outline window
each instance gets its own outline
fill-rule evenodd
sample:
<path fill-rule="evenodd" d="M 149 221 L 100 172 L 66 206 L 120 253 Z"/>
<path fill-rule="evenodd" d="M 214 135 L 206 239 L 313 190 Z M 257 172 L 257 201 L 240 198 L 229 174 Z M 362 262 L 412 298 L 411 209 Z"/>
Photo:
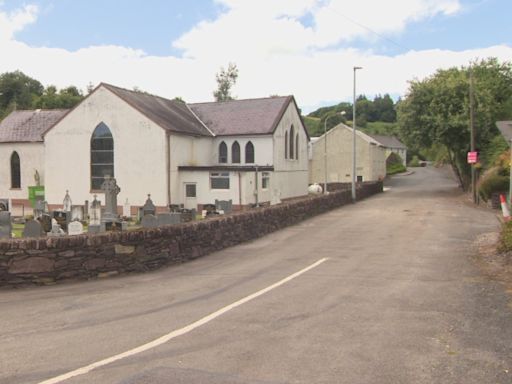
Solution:
<path fill-rule="evenodd" d="M 222 141 L 219 146 L 219 163 L 227 163 L 228 159 L 227 146 L 225 142 L 223 141 Z"/>
<path fill-rule="evenodd" d="M 285 159 L 288 159 L 288 131 L 286 131 L 285 136 Z"/>
<path fill-rule="evenodd" d="M 299 157 L 299 137 L 298 133 L 297 133 L 295 141 L 295 157 L 298 161 Z"/>
<path fill-rule="evenodd" d="M 229 189 L 230 187 L 230 183 L 229 172 L 211 172 L 210 175 L 210 185 L 211 189 Z"/>
<path fill-rule="evenodd" d="M 254 146 L 250 140 L 246 145 L 245 148 L 245 163 L 254 163 L 255 161 L 255 153 Z"/>
<path fill-rule="evenodd" d="M 195 198 L 196 196 L 196 184 L 186 184 L 185 187 L 186 198 Z"/>
<path fill-rule="evenodd" d="M 106 174 L 114 178 L 114 144 L 112 135 L 110 130 L 104 123 L 100 123 L 95 129 L 91 138 L 91 190 L 100 190 Z"/>
<path fill-rule="evenodd" d="M 290 131 L 289 142 L 289 157 L 290 159 L 294 159 L 294 137 L 295 133 L 294 132 L 294 128 L 292 124 Z"/>
<path fill-rule="evenodd" d="M 267 189 L 269 188 L 270 174 L 269 172 L 262 172 L 262 189 Z"/>
<path fill-rule="evenodd" d="M 232 163 L 239 163 L 241 162 L 240 155 L 240 146 L 238 142 L 236 140 L 232 145 Z"/>
<path fill-rule="evenodd" d="M 20 162 L 20 158 L 17 152 L 15 151 L 14 151 L 11 156 L 10 162 L 11 170 L 11 188 L 16 189 L 21 188 L 21 179 Z"/>

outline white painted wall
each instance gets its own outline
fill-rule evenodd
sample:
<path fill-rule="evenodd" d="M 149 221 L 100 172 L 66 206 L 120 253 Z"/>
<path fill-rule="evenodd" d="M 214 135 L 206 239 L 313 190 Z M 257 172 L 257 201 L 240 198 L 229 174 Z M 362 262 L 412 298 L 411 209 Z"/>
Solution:
<path fill-rule="evenodd" d="M 180 177 L 179 190 L 180 198 L 179 203 L 186 204 L 185 191 L 185 184 L 189 183 L 196 184 L 197 200 L 196 204 L 214 204 L 215 199 L 222 200 L 232 200 L 234 205 L 250 205 L 256 202 L 255 192 L 256 188 L 256 172 L 229 171 L 230 183 L 230 190 L 210 189 L 210 171 L 180 171 Z M 262 172 L 258 171 L 258 203 L 270 202 L 274 185 L 273 186 L 275 177 L 273 172 L 269 172 L 269 185 L 266 189 L 262 188 Z"/>
<path fill-rule="evenodd" d="M 221 142 L 225 142 L 228 148 L 228 160 L 227 165 L 232 165 L 232 145 L 236 140 L 240 146 L 241 159 L 240 157 L 241 162 L 233 165 L 256 165 L 260 166 L 273 164 L 273 139 L 272 135 L 251 135 L 253 136 L 245 135 L 243 136 L 224 136 L 216 137 L 213 141 L 212 164 L 218 164 L 219 147 Z M 253 144 L 255 152 L 255 163 L 245 163 L 245 148 L 249 140 Z"/>
<path fill-rule="evenodd" d="M 23 199 L 28 199 L 28 186 L 36 186 L 34 176 L 36 169 L 39 173 L 42 186 L 44 183 L 44 145 L 41 141 L 36 143 L 0 143 L 0 198 Z M 11 189 L 11 155 L 15 150 L 20 158 L 21 184 L 21 189 Z"/>
<path fill-rule="evenodd" d="M 386 148 L 386 159 L 391 153 L 395 153 L 397 154 L 402 158 L 404 167 L 405 166 L 407 166 L 407 159 L 406 161 L 407 153 L 407 149 L 399 148 Z"/>
<path fill-rule="evenodd" d="M 274 192 L 279 194 L 280 198 L 284 199 L 299 196 L 307 195 L 309 162 L 308 157 L 308 138 L 299 115 L 296 108 L 292 101 L 285 112 L 274 133 L 274 145 L 273 152 L 275 172 L 273 186 Z M 285 159 L 285 133 L 290 131 L 292 124 L 294 127 L 294 132 L 299 134 L 299 154 L 298 159 Z"/>
<path fill-rule="evenodd" d="M 114 171 L 117 182 L 121 189 L 117 204 L 122 205 L 127 197 L 131 205 L 143 205 L 149 192 L 156 206 L 167 205 L 166 158 L 165 131 L 105 88 L 100 87 L 79 105 L 45 135 L 45 185 L 47 201 L 51 204 L 61 204 L 67 188 L 75 205 L 87 200 L 91 201 L 95 192 L 91 191 L 90 180 L 90 142 L 92 134 L 97 125 L 103 122 L 108 126 L 112 133 L 114 141 Z M 100 193 L 98 198 L 104 201 L 104 196 Z"/>
<path fill-rule="evenodd" d="M 352 129 L 339 125 L 317 139 L 313 144 L 313 156 L 310 168 L 310 183 L 318 183 L 323 184 L 325 179 L 325 140 L 327 136 L 327 182 L 350 182 L 352 178 L 353 134 Z M 372 144 L 360 135 L 356 135 L 356 176 L 363 176 L 363 181 L 372 181 L 384 178 L 386 174 L 385 155 L 385 148 Z"/>

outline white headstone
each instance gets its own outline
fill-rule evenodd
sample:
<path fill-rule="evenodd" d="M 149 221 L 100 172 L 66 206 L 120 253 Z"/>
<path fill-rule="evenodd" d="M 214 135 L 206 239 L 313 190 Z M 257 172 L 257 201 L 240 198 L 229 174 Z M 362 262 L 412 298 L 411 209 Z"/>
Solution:
<path fill-rule="evenodd" d="M 131 217 L 131 206 L 127 198 L 123 206 L 123 216 L 126 217 Z"/>
<path fill-rule="evenodd" d="M 68 235 L 79 235 L 83 234 L 83 225 L 78 221 L 74 221 L 68 224 Z"/>

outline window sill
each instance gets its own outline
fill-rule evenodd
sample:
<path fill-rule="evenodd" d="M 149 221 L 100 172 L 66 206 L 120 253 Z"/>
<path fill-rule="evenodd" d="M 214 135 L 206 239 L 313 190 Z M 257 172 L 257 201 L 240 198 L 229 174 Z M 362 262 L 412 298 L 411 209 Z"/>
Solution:
<path fill-rule="evenodd" d="M 10 188 L 10 190 L 15 191 L 20 191 L 23 189 L 20 187 L 16 188 Z"/>

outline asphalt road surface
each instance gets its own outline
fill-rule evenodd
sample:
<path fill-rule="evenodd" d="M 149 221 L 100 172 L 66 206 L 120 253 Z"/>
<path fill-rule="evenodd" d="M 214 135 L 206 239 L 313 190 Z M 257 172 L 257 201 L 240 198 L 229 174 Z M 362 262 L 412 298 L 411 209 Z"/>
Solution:
<path fill-rule="evenodd" d="M 389 191 L 366 200 L 325 214 L 257 240 L 187 263 L 152 273 L 88 282 L 66 284 L 50 287 L 0 291 L 0 383 L 117 383 L 121 384 L 206 383 L 210 384 L 273 383 L 408 383 L 512 383 L 512 311 L 505 288 L 483 276 L 473 262 L 474 242 L 478 235 L 498 230 L 496 213 L 474 207 L 458 192 L 449 172 L 429 168 L 417 169 L 413 175 L 396 177 L 388 182 Z"/>

